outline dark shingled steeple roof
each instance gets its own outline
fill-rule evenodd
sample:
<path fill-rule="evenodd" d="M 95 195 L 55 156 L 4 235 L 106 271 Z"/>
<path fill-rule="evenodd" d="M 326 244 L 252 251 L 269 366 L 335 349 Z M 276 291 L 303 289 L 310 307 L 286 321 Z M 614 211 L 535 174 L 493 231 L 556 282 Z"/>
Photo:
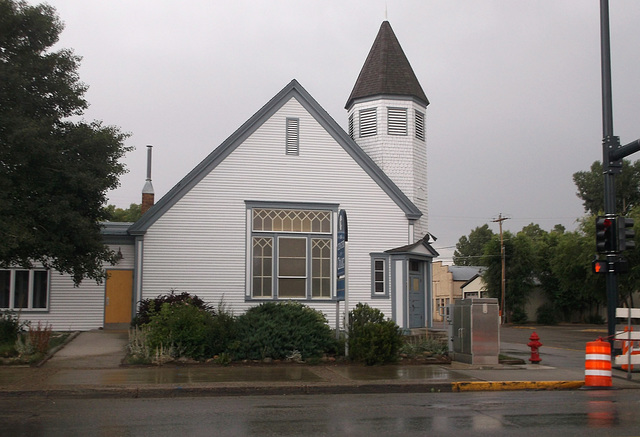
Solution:
<path fill-rule="evenodd" d="M 412 96 L 427 106 L 429 102 L 398 41 L 388 21 L 384 21 L 381 25 L 380 29 L 345 107 L 348 109 L 356 99 L 380 95 L 393 95 Z"/>

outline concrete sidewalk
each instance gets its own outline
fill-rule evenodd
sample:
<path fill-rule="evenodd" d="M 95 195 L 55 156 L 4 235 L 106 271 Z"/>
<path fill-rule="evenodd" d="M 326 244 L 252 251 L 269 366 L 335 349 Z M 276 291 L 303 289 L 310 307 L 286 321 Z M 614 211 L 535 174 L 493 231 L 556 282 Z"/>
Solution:
<path fill-rule="evenodd" d="M 40 395 L 63 397 L 67 396 L 146 397 L 239 395 L 260 394 L 440 392 L 480 390 L 575 389 L 584 385 L 584 354 L 578 350 L 562 348 L 542 350 L 543 364 L 476 366 L 455 362 L 449 365 L 409 365 L 367 366 L 339 364 L 310 365 L 284 364 L 230 366 L 206 365 L 122 366 L 127 340 L 127 332 L 97 330 L 80 333 L 41 367 L 0 367 L 0 394 L 6 396 Z M 640 388 L 640 373 L 635 373 L 629 381 L 626 372 L 614 369 L 613 386 L 619 389 Z M 501 349 L 506 355 L 527 358 L 526 344 L 502 342 Z"/>

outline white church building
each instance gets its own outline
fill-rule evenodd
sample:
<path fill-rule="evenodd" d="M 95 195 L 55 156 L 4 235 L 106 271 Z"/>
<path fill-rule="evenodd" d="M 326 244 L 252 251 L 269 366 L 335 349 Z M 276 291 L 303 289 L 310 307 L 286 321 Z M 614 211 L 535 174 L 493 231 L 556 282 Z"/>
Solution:
<path fill-rule="evenodd" d="M 346 310 L 337 290 L 338 216 L 342 209 L 348 216 L 348 296 L 349 310 L 361 301 L 379 309 L 405 330 L 432 326 L 432 259 L 438 254 L 429 243 L 427 208 L 426 97 L 389 23 L 384 21 L 347 101 L 348 132 L 344 131 L 296 80 L 291 81 L 134 223 L 106 223 L 104 230 L 105 243 L 121 255 L 118 265 L 107 267 L 108 279 L 101 285 L 87 280 L 75 289 L 70 278 L 55 272 L 8 270 L 0 273 L 7 284 L 6 300 L 0 296 L 0 305 L 21 310 L 21 318 L 51 323 L 54 330 L 84 330 L 129 324 L 139 301 L 172 291 L 192 293 L 213 304 L 223 301 L 236 315 L 262 302 L 295 300 L 325 313 L 332 327 Z M 18 275 L 26 276 L 27 290 L 18 290 Z M 153 191 L 149 180 L 142 195 L 148 200 Z"/>

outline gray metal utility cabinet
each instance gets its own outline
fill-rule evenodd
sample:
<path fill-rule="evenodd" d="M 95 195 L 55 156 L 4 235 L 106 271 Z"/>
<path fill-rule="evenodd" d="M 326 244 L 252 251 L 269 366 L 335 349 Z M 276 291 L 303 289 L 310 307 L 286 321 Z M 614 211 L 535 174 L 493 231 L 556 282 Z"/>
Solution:
<path fill-rule="evenodd" d="M 500 325 L 498 301 L 494 298 L 476 298 L 472 299 L 458 299 L 454 300 L 452 326 L 453 360 L 473 364 L 498 364 L 500 348 L 499 331 Z"/>

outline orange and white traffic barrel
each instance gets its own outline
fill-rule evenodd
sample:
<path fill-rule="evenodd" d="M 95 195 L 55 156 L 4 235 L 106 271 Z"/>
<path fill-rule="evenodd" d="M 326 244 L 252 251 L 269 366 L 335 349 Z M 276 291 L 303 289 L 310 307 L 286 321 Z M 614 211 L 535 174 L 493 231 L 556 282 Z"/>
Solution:
<path fill-rule="evenodd" d="M 585 369 L 585 387 L 612 387 L 611 347 L 609 343 L 599 339 L 596 341 L 588 342 L 586 346 Z"/>

